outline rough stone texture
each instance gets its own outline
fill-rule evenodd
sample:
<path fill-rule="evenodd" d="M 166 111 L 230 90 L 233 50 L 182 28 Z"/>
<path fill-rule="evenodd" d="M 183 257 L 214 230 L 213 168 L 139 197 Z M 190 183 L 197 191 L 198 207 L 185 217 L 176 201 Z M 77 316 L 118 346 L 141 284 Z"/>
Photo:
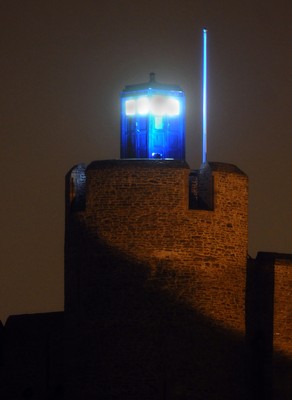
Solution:
<path fill-rule="evenodd" d="M 273 331 L 273 369 L 274 397 L 276 399 L 282 399 L 289 400 L 292 396 L 292 309 L 292 255 L 278 254 L 268 254 L 265 256 L 272 258 L 274 265 L 274 310 L 273 314 L 274 318 Z"/>
<path fill-rule="evenodd" d="M 203 399 L 218 399 L 218 392 L 223 399 L 246 398 L 244 379 L 245 275 L 247 252 L 247 207 L 248 199 L 247 176 L 235 167 L 218 163 L 206 165 L 192 176 L 198 177 L 196 184 L 189 186 L 190 169 L 185 162 L 162 160 L 110 160 L 91 163 L 86 170 L 86 204 L 83 212 L 71 209 L 67 212 L 66 235 L 65 290 L 66 345 L 66 383 L 68 399 L 78 399 L 82 394 L 88 399 L 99 396 L 104 399 L 178 399 L 182 398 Z M 194 204 L 190 207 L 190 190 L 195 198 L 199 199 L 195 205 L 205 209 L 194 209 Z"/>
<path fill-rule="evenodd" d="M 274 350 L 280 352 L 292 358 L 292 255 L 279 255 L 275 255 L 275 267 L 274 290 Z"/>
<path fill-rule="evenodd" d="M 259 253 L 256 259 L 247 258 L 247 177 L 236 167 L 230 164 L 214 163 L 205 164 L 199 171 L 190 171 L 186 162 L 159 160 L 110 160 L 75 166 L 66 176 L 65 305 L 65 313 L 52 313 L 9 317 L 4 328 L 0 322 L 0 368 L 1 398 L 8 399 L 24 398 L 85 400 L 183 400 L 248 399 L 287 400 L 292 399 L 291 320 L 291 272 L 292 256 L 274 253 Z"/>
<path fill-rule="evenodd" d="M 291 350 L 292 340 L 291 331 L 292 327 L 291 314 L 291 267 L 292 255 L 259 252 L 255 260 L 249 260 L 247 271 L 246 316 L 246 335 L 250 356 L 249 366 L 250 376 L 256 399 L 263 395 L 265 399 L 290 399 L 292 395 L 292 369 Z"/>
<path fill-rule="evenodd" d="M 160 280 L 171 293 L 175 293 L 203 314 L 210 317 L 223 326 L 244 332 L 244 311 L 245 271 L 247 252 L 247 208 L 248 198 L 247 177 L 237 167 L 216 163 L 204 167 L 202 181 L 207 181 L 206 186 L 208 190 L 212 180 L 214 193 L 204 193 L 204 198 L 213 196 L 214 211 L 196 210 L 189 210 L 189 177 L 190 171 L 186 163 L 176 161 L 116 160 L 95 162 L 86 169 L 86 207 L 83 213 L 78 214 L 79 221 L 85 226 L 87 232 L 91 232 L 107 245 L 114 248 L 128 257 L 151 266 L 151 280 Z M 164 270 L 163 279 L 160 271 Z"/>

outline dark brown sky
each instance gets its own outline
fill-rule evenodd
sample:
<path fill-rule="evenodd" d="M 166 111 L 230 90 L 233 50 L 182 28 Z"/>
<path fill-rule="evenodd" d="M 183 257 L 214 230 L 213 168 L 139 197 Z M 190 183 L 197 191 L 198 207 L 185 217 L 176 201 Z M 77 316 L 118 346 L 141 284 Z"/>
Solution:
<path fill-rule="evenodd" d="M 158 81 L 180 85 L 186 91 L 187 107 L 186 151 L 188 164 L 193 168 L 199 167 L 201 159 L 200 104 L 201 31 L 204 26 L 208 27 L 209 59 L 209 93 L 208 160 L 235 164 L 248 174 L 250 181 L 250 222 L 249 249 L 254 257 L 259 250 L 292 253 L 292 205 L 291 70 L 292 13 L 290 0 L 266 1 L 124 0 L 69 0 L 2 0 L 0 8 L 1 22 L 1 185 L 0 318 L 4 321 L 8 314 L 62 310 L 63 304 L 64 179 L 66 172 L 75 164 L 100 159 L 119 157 L 119 93 L 125 84 L 147 81 L 150 70 L 156 72 Z"/>

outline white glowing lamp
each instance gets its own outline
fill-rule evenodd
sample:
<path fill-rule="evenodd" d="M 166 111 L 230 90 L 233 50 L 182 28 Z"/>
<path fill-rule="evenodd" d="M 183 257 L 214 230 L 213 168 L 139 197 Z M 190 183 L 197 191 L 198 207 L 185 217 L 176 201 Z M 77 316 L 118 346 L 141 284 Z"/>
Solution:
<path fill-rule="evenodd" d="M 165 96 L 157 95 L 151 99 L 151 110 L 152 114 L 158 116 L 162 116 L 166 114 L 166 98 Z"/>
<path fill-rule="evenodd" d="M 180 113 L 180 104 L 178 100 L 174 98 L 170 97 L 167 100 L 167 115 L 170 116 L 178 116 Z"/>
<path fill-rule="evenodd" d="M 125 103 L 126 113 L 126 115 L 135 115 L 136 111 L 136 101 L 132 99 L 131 100 L 127 100 Z"/>
<path fill-rule="evenodd" d="M 149 99 L 146 97 L 139 97 L 137 101 L 137 110 L 139 115 L 147 115 L 149 113 L 150 109 Z"/>

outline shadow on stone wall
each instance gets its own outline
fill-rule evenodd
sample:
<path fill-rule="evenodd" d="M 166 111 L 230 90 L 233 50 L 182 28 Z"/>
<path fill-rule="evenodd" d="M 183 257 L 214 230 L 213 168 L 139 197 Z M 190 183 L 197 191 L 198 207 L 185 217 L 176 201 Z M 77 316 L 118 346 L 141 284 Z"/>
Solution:
<path fill-rule="evenodd" d="M 275 278 L 274 257 L 260 253 L 256 259 L 249 259 L 247 265 L 246 298 L 246 334 L 247 352 L 248 378 L 252 399 L 279 400 L 287 400 L 292 398 L 292 360 L 273 350 L 274 324 L 274 286 Z"/>
<path fill-rule="evenodd" d="M 70 228 L 66 233 L 66 300 L 65 323 L 65 356 L 63 368 L 63 313 L 49 313 L 36 315 L 11 317 L 9 324 L 0 330 L 1 344 L 4 356 L 0 363 L 2 395 L 4 399 L 44 399 L 97 400 L 203 400 L 264 399 L 291 400 L 291 379 L 292 361 L 282 355 L 273 353 L 273 302 L 274 270 L 272 265 L 263 265 L 256 269 L 254 260 L 250 260 L 247 271 L 246 314 L 247 338 L 215 325 L 214 321 L 202 315 L 181 300 L 181 292 L 189 282 L 176 274 L 174 266 L 165 261 L 151 267 L 133 260 L 102 242 L 97 233 L 88 229 L 70 216 Z M 8 384 L 6 392 L 3 384 L 5 380 Z M 196 284 L 192 281 L 192 288 L 196 291 Z M 63 386 L 63 369 L 65 376 Z"/>
<path fill-rule="evenodd" d="M 63 350 L 64 316 L 62 312 L 53 312 L 51 313 L 32 314 L 22 315 L 10 316 L 7 321 L 3 330 L 3 356 L 0 368 L 0 378 L 1 396 L 4 400 L 39 399 L 62 399 L 63 373 Z"/>
<path fill-rule="evenodd" d="M 253 398 L 256 399 L 263 395 L 265 399 L 273 399 L 272 374 L 273 342 L 273 309 L 274 287 L 274 268 L 273 264 L 268 266 L 260 265 L 254 259 L 249 259 L 247 264 L 246 297 L 246 337 L 249 351 L 250 379 L 250 383 L 253 388 Z"/>
<path fill-rule="evenodd" d="M 167 262 L 157 266 L 157 272 L 154 277 L 149 266 L 138 263 L 106 245 L 97 236 L 78 224 L 70 229 L 82 252 L 69 259 L 67 267 L 75 270 L 73 274 L 80 283 L 79 292 L 71 293 L 76 299 L 67 303 L 70 311 L 66 312 L 68 334 L 70 338 L 67 348 L 66 383 L 68 399 L 125 399 L 129 400 L 216 399 L 247 399 L 245 338 L 218 326 L 189 306 L 179 300 L 179 290 L 189 282 L 179 282 L 177 292 L 171 292 L 167 285 L 168 280 L 179 279 L 175 274 L 173 269 L 168 268 Z"/>

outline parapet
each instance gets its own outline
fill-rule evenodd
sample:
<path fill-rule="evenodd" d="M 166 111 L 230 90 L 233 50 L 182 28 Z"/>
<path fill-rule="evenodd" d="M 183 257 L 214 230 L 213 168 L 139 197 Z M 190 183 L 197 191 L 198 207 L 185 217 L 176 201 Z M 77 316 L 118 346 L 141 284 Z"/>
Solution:
<path fill-rule="evenodd" d="M 224 198 L 228 199 L 230 194 L 242 189 L 242 187 L 238 187 L 237 182 L 233 188 L 232 186 L 234 179 L 228 181 L 220 179 L 219 177 L 234 176 L 245 181 L 246 190 L 242 194 L 241 192 L 239 197 L 247 199 L 247 175 L 234 165 L 230 164 L 215 162 L 210 162 L 203 164 L 199 170 L 191 170 L 186 162 L 182 160 L 156 159 L 124 159 L 122 160 L 105 160 L 93 161 L 87 166 L 84 164 L 80 164 L 72 168 L 66 176 L 66 209 L 72 211 L 80 211 L 84 210 L 90 189 L 91 185 L 85 182 L 92 176 L 103 173 L 105 179 L 111 180 L 110 175 L 119 174 L 121 181 L 126 174 L 131 181 L 131 185 L 136 184 L 140 181 L 144 180 L 144 186 L 148 180 L 151 185 L 153 190 L 157 193 L 158 187 L 162 187 L 164 183 L 169 184 L 166 179 L 167 171 L 169 170 L 172 181 L 177 183 L 175 175 L 172 171 L 184 171 L 184 177 L 180 176 L 181 181 L 178 184 L 184 183 L 183 193 L 188 194 L 188 199 L 184 199 L 184 203 L 189 209 L 198 210 L 206 210 L 213 211 L 215 206 L 215 197 L 221 200 L 216 205 L 217 209 Z M 218 183 L 213 180 L 216 175 Z M 102 188 L 106 190 L 105 181 Z M 220 199 L 219 193 L 223 194 Z"/>
<path fill-rule="evenodd" d="M 73 269 L 69 267 L 70 262 L 77 263 L 70 255 L 79 253 L 80 259 L 84 253 L 80 240 L 86 240 L 86 255 L 96 254 L 96 248 L 102 244 L 103 248 L 98 250 L 99 254 L 110 248 L 112 252 L 121 254 L 123 258 L 147 265 L 155 279 L 160 279 L 156 266 L 161 265 L 167 270 L 166 277 L 172 270 L 179 276 L 178 281 L 195 282 L 200 289 L 190 291 L 189 295 L 185 295 L 186 301 L 193 303 L 203 314 L 216 315 L 217 320 L 230 325 L 236 329 L 243 330 L 244 322 L 244 296 L 245 270 L 247 254 L 247 223 L 248 189 L 247 176 L 233 165 L 220 163 L 206 163 L 197 171 L 191 171 L 186 161 L 160 159 L 114 160 L 94 161 L 86 167 L 73 170 L 73 180 L 78 181 L 78 173 L 80 173 L 82 185 L 75 184 L 76 191 L 80 187 L 80 194 L 75 192 L 74 198 L 84 198 L 84 209 L 76 209 L 74 204 L 70 206 L 73 213 L 66 213 L 73 218 L 68 220 L 70 226 L 67 230 L 68 274 Z M 74 231 L 78 236 L 81 231 L 86 232 L 87 239 L 74 238 Z M 227 319 L 226 306 L 232 315 Z M 169 287 L 173 287 L 173 282 L 169 280 Z M 192 198 L 199 200 L 191 202 Z M 68 288 L 73 286 L 68 283 Z M 69 298 L 66 304 L 71 302 Z"/>
<path fill-rule="evenodd" d="M 207 165 L 210 169 L 211 171 L 218 172 L 229 173 L 227 174 L 233 173 L 245 176 L 246 177 L 248 176 L 236 166 L 232 164 L 225 163 L 219 162 L 208 162 Z M 204 168 L 204 165 L 201 167 Z"/>

